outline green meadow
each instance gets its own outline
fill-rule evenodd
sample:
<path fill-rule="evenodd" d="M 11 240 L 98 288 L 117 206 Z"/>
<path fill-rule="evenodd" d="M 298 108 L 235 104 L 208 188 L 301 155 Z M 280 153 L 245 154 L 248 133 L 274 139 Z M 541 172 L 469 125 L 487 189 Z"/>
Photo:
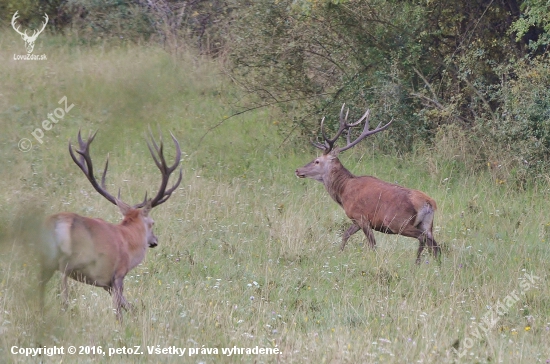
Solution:
<path fill-rule="evenodd" d="M 11 30 L 0 36 L 0 49 L 8 50 L 0 65 L 0 240 L 0 363 L 235 363 L 550 363 L 550 239 L 549 186 L 541 182 L 522 191 L 497 175 L 492 168 L 473 170 L 466 167 L 459 138 L 442 134 L 435 146 L 418 145 L 412 153 L 388 155 L 379 151 L 385 135 L 378 135 L 340 156 L 343 163 L 353 174 L 367 174 L 426 192 L 439 203 L 433 230 L 444 255 L 440 266 L 426 253 L 420 266 L 414 264 L 418 240 L 376 233 L 377 250 L 369 250 L 362 232 L 353 236 L 342 253 L 339 249 L 342 233 L 350 224 L 342 209 L 332 201 L 320 183 L 296 178 L 294 170 L 312 160 L 318 152 L 305 138 L 281 128 L 285 117 L 276 107 L 260 109 L 230 118 L 241 95 L 224 75 L 220 64 L 193 54 L 173 55 L 154 45 L 79 45 L 62 38 L 45 38 L 40 50 L 49 58 L 45 61 L 14 61 L 10 52 L 23 51 L 20 38 Z M 36 231 L 44 215 L 67 211 L 116 223 L 120 221 L 120 211 L 97 193 L 69 156 L 68 141 L 98 130 L 90 152 L 98 172 L 109 154 L 108 190 L 114 194 L 120 188 L 122 199 L 132 205 L 141 201 L 145 192 L 156 193 L 161 177 L 146 147 L 145 136 L 149 125 L 156 137 L 162 131 L 168 162 L 175 154 L 169 131 L 181 142 L 183 182 L 169 200 L 152 211 L 159 246 L 148 250 L 145 260 L 125 277 L 125 296 L 136 308 L 123 314 L 123 323 L 116 322 L 111 299 L 105 290 L 70 280 L 68 309 L 62 309 L 58 272 L 47 285 L 45 316 L 40 317 L 37 292 L 38 257 Z M 13 348 L 71 346 L 84 347 L 81 354 L 32 357 L 12 353 Z M 65 98 L 72 108 L 46 131 L 41 125 Z M 222 348 L 277 348 L 279 354 L 222 354 Z M 148 348 L 187 348 L 183 358 L 173 354 L 148 354 Z M 108 350 L 138 347 L 143 354 L 109 354 Z M 31 151 L 20 151 L 23 137 L 32 143 Z M 94 353 L 85 347 L 101 347 L 105 355 Z M 32 134 L 42 128 L 41 144 Z"/>

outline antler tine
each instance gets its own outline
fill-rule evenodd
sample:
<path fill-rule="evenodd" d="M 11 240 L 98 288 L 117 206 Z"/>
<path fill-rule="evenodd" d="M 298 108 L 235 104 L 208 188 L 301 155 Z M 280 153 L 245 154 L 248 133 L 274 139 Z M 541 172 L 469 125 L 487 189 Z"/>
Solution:
<path fill-rule="evenodd" d="M 322 150 L 323 150 L 324 154 L 328 153 L 332 150 L 334 142 L 335 141 L 331 141 L 331 139 L 327 137 L 324 128 L 324 123 L 325 117 L 323 117 L 321 121 L 321 133 L 323 137 L 324 140 L 324 144 L 319 143 L 315 142 L 316 143 L 312 142 L 314 146 Z"/>
<path fill-rule="evenodd" d="M 339 128 L 335 136 L 330 140 L 331 144 L 334 144 L 336 141 L 341 135 L 344 130 L 346 130 L 347 126 L 347 120 L 349 113 L 349 107 L 344 118 L 343 114 L 345 107 L 345 102 L 342 106 L 339 117 Z"/>
<path fill-rule="evenodd" d="M 348 144 L 350 144 L 351 129 L 350 127 L 347 131 L 346 136 L 347 145 Z"/>
<path fill-rule="evenodd" d="M 366 117 L 367 119 L 367 124 L 369 123 L 369 119 L 368 118 L 370 114 L 370 109 L 367 109 L 365 113 L 359 120 L 353 123 L 349 124 L 346 123 L 346 126 L 349 128 L 354 127 L 360 124 Z"/>
<path fill-rule="evenodd" d="M 341 135 L 343 131 L 348 127 L 346 122 L 349 112 L 349 108 L 344 118 L 344 113 L 345 103 L 344 103 L 341 109 L 340 113 L 339 128 L 336 134 L 333 138 L 328 138 L 324 130 L 324 117 L 322 118 L 321 125 L 321 129 L 322 135 L 325 141 L 325 146 L 322 148 L 316 145 L 315 146 L 323 150 L 324 150 L 324 154 L 328 154 L 333 148 L 336 141 Z"/>
<path fill-rule="evenodd" d="M 108 153 L 107 157 L 104 170 L 102 175 L 101 182 L 101 187 L 105 189 L 106 187 L 105 183 L 106 175 L 108 168 L 109 159 L 109 155 Z M 119 191 L 118 199 L 120 199 L 120 188 Z"/>
<path fill-rule="evenodd" d="M 84 142 L 81 135 L 81 131 L 79 128 L 78 137 L 77 137 L 80 150 L 76 150 L 80 157 L 77 159 L 73 152 L 71 144 L 69 140 L 69 151 L 71 156 L 73 160 L 80 168 L 85 174 L 88 174 L 88 167 L 86 163 L 84 155 L 81 153 L 85 153 L 88 148 L 89 144 L 94 140 L 96 133 L 90 134 L 88 138 L 87 143 Z"/>
<path fill-rule="evenodd" d="M 317 148 L 323 150 L 323 151 L 326 150 L 327 146 L 324 144 L 322 144 L 318 142 L 311 140 L 310 139 L 311 144 Z"/>
<path fill-rule="evenodd" d="M 148 140 L 146 138 L 146 142 L 149 150 L 153 158 L 155 163 L 157 166 L 161 171 L 166 168 L 166 165 L 163 159 L 161 157 L 161 161 L 158 160 L 152 147 Z M 154 149 L 159 156 L 163 154 L 163 150 L 162 138 L 159 138 L 160 142 L 160 149 L 159 147 L 154 139 L 154 137 L 150 128 L 149 126 L 149 132 L 150 136 Z"/>
<path fill-rule="evenodd" d="M 327 140 L 331 140 L 326 136 L 324 129 L 324 123 L 325 117 L 323 117 L 321 121 L 321 125 L 320 126 L 322 135 L 325 141 Z"/>
<path fill-rule="evenodd" d="M 349 131 L 348 134 L 348 139 L 347 137 L 348 142 L 346 146 L 342 148 L 339 148 L 338 152 L 342 152 L 351 148 L 360 142 L 360 141 L 369 136 L 387 129 L 392 123 L 393 119 L 389 122 L 383 126 L 381 127 L 382 123 L 379 124 L 375 129 L 371 130 L 369 130 L 369 122 L 368 117 L 364 128 L 364 129 L 360 136 L 354 141 L 350 143 L 349 140 Z"/>
<path fill-rule="evenodd" d="M 349 108 L 347 109 L 345 117 L 343 117 L 343 112 L 345 107 L 345 103 L 343 103 L 340 113 L 339 118 L 340 125 L 346 125 L 348 116 L 349 114 Z"/>
<path fill-rule="evenodd" d="M 145 195 L 143 202 L 137 205 L 138 206 L 142 207 L 146 205 L 147 203 L 147 192 L 146 190 Z"/>
<path fill-rule="evenodd" d="M 179 143 L 173 134 L 170 133 L 171 136 L 176 148 L 176 154 L 174 163 L 170 166 L 167 165 L 163 152 L 162 134 L 159 139 L 159 144 L 157 144 L 150 129 L 149 130 L 151 139 L 151 143 L 147 142 L 148 147 L 155 163 L 161 172 L 162 176 L 161 184 L 156 196 L 148 201 L 147 198 L 147 194 L 143 202 L 134 206 L 137 208 L 143 207 L 148 204 L 152 208 L 165 202 L 171 195 L 179 185 L 182 179 L 182 170 L 180 169 L 179 177 L 175 184 L 170 189 L 166 190 L 170 176 L 177 167 L 179 166 L 181 158 L 181 151 Z"/>
<path fill-rule="evenodd" d="M 179 143 L 171 131 L 170 133 L 171 137 L 176 147 L 176 154 L 174 158 L 174 164 L 169 169 L 170 173 L 172 173 L 178 166 L 181 160 L 181 151 Z"/>
<path fill-rule="evenodd" d="M 367 131 L 369 128 L 369 121 L 370 109 L 367 109 L 365 113 L 357 122 L 349 124 L 346 125 L 348 126 L 347 131 L 346 139 L 348 146 L 351 142 L 351 129 L 356 126 L 360 124 L 362 121 L 366 119 L 365 128 Z M 339 150 L 342 151 L 342 149 Z"/>
<path fill-rule="evenodd" d="M 105 188 L 105 180 L 108 164 L 107 162 L 102 178 L 101 187 L 98 183 L 93 174 L 93 166 L 89 148 L 96 135 L 97 131 L 89 136 L 86 142 L 84 142 L 81 136 L 81 132 L 79 129 L 78 140 L 80 150 L 75 150 L 81 157 L 77 158 L 73 150 L 73 146 L 69 140 L 69 150 L 71 158 L 84 173 L 96 191 L 112 203 L 116 205 L 117 203 L 117 199 L 107 192 Z"/>
<path fill-rule="evenodd" d="M 165 191 L 164 196 L 153 206 L 151 207 L 157 206 L 165 202 L 177 188 L 179 185 L 182 179 L 182 171 L 180 168 L 180 170 L 177 182 L 172 186 L 169 190 Z"/>
<path fill-rule="evenodd" d="M 340 110 L 339 119 L 339 127 L 335 136 L 331 139 L 327 137 L 324 128 L 324 122 L 325 118 L 323 117 L 321 121 L 321 132 L 324 139 L 324 145 L 320 143 L 312 141 L 311 142 L 315 147 L 324 151 L 324 155 L 329 153 L 334 149 L 334 144 L 344 131 L 346 131 L 346 137 L 347 145 L 342 148 L 337 148 L 337 152 L 341 152 L 350 149 L 366 137 L 387 129 L 393 121 L 393 119 L 382 127 L 382 122 L 374 130 L 369 130 L 370 126 L 370 109 L 367 109 L 361 118 L 355 122 L 349 124 L 347 121 L 349 114 L 349 107 L 344 116 L 345 102 Z M 352 142 L 351 139 L 351 129 L 356 126 L 360 125 L 365 120 L 365 125 L 363 131 L 359 137 Z"/>

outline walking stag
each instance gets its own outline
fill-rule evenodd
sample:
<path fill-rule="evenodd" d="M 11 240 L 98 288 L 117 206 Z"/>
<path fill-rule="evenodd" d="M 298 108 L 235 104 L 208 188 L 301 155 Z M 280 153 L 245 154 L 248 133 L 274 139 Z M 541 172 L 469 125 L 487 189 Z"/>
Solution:
<path fill-rule="evenodd" d="M 440 248 L 433 236 L 433 224 L 434 214 L 437 208 L 435 201 L 424 193 L 420 191 L 385 182 L 372 176 L 355 176 L 343 166 L 338 158 L 338 154 L 351 148 L 367 137 L 387 129 L 391 125 L 392 121 L 384 125 L 379 124 L 375 129 L 369 130 L 370 109 L 359 120 L 353 123 L 347 121 L 349 110 L 344 114 L 345 103 L 340 112 L 339 128 L 334 138 L 327 138 L 323 127 L 324 117 L 321 122 L 321 131 L 325 143 L 312 142 L 314 146 L 322 150 L 323 154 L 311 162 L 295 171 L 298 178 L 310 178 L 323 183 L 330 196 L 343 208 L 346 214 L 352 221 L 352 225 L 344 232 L 341 247 L 341 251 L 345 247 L 347 240 L 361 229 L 366 236 L 370 246 L 374 248 L 376 244 L 373 230 L 388 234 L 399 234 L 403 236 L 417 238 L 419 242 L 416 263 L 419 263 L 423 249 L 427 244 L 438 261 L 440 257 Z M 354 127 L 360 125 L 364 120 L 365 124 L 363 131 L 356 140 L 351 141 L 350 130 Z M 347 146 L 340 148 L 335 146 L 336 141 L 345 131 Z"/>

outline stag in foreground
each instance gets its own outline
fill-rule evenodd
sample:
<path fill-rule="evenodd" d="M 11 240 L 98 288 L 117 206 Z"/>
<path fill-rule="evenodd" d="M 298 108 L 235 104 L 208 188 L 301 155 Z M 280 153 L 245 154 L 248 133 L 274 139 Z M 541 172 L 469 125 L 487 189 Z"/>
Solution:
<path fill-rule="evenodd" d="M 57 269 L 62 273 L 62 295 L 64 304 L 67 305 L 67 277 L 85 283 L 103 288 L 111 294 L 118 321 L 122 321 L 121 308 L 127 309 L 131 307 L 123 295 L 123 281 L 128 272 L 140 263 L 145 257 L 146 249 L 156 247 L 159 242 L 153 232 L 154 220 L 149 216 L 150 210 L 166 201 L 182 181 L 182 173 L 180 168 L 179 177 L 173 186 L 167 189 L 170 176 L 180 163 L 181 153 L 178 141 L 171 135 L 176 148 L 175 162 L 169 167 L 165 161 L 162 138 L 158 146 L 151 133 L 151 143 L 147 143 L 154 161 L 162 175 L 160 187 L 156 196 L 148 199 L 146 193 L 143 202 L 131 206 L 121 200 L 119 195 L 117 199 L 106 190 L 105 181 L 108 165 L 108 158 L 99 184 L 95 177 L 90 152 L 90 146 L 95 137 L 95 133 L 84 142 L 79 131 L 78 136 L 79 149 L 75 149 L 78 157 L 69 141 L 69 151 L 73 160 L 84 173 L 95 190 L 110 202 L 118 206 L 123 216 L 123 220 L 115 225 L 98 218 L 90 218 L 71 213 L 60 213 L 47 217 L 45 224 L 45 242 L 42 248 L 42 267 L 40 281 L 41 307 L 43 307 L 45 285 Z"/>
<path fill-rule="evenodd" d="M 395 184 L 388 183 L 371 176 L 355 176 L 344 167 L 338 158 L 338 154 L 351 148 L 367 137 L 387 129 L 391 125 L 392 121 L 383 126 L 379 124 L 375 129 L 369 131 L 369 110 L 357 121 L 351 124 L 347 121 L 349 110 L 344 117 L 345 104 L 341 108 L 339 129 L 334 137 L 330 139 L 326 135 L 323 128 L 324 117 L 321 122 L 321 131 L 325 143 L 312 142 L 315 147 L 323 150 L 323 154 L 306 165 L 296 170 L 297 178 L 311 178 L 324 184 L 329 194 L 344 210 L 346 214 L 352 221 L 352 225 L 344 232 L 341 247 L 343 251 L 348 239 L 361 229 L 366 236 L 370 246 L 374 248 L 376 244 L 373 230 L 389 234 L 399 234 L 404 236 L 417 238 L 420 242 L 416 261 L 418 265 L 423 250 L 426 245 L 431 249 L 436 259 L 440 259 L 440 248 L 433 236 L 433 222 L 434 214 L 437 208 L 434 200 L 421 191 L 405 188 Z M 350 141 L 350 129 L 359 125 L 364 121 L 365 127 L 357 139 Z M 341 148 L 335 147 L 336 140 L 346 131 L 347 146 Z"/>

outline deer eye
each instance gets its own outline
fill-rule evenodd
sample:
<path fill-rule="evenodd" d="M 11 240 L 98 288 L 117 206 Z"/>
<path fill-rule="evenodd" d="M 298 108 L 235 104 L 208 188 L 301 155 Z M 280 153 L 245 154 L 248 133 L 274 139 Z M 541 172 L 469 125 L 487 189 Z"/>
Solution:
<path fill-rule="evenodd" d="M 320 163 L 318 159 L 317 161 L 316 159 L 315 164 L 319 164 Z"/>

